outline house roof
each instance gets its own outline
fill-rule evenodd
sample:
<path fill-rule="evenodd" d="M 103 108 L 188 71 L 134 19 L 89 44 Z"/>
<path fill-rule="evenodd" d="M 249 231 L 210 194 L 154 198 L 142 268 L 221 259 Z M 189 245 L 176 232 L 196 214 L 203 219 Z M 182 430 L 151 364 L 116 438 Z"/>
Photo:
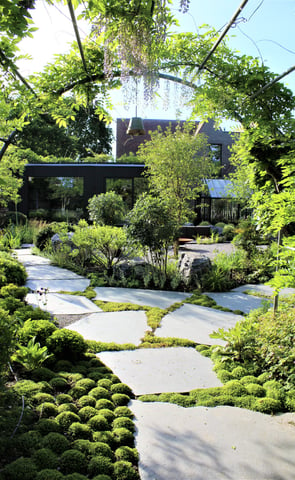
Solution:
<path fill-rule="evenodd" d="M 207 185 L 209 193 L 210 198 L 227 198 L 236 196 L 230 191 L 230 190 L 232 186 L 232 182 L 230 180 L 226 179 L 206 179 L 205 181 Z"/>

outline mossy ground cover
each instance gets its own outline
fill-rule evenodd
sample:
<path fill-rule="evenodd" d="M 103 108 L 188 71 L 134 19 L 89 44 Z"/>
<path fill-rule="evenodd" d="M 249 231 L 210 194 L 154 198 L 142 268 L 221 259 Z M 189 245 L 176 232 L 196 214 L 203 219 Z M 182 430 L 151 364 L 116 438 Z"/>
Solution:
<path fill-rule="evenodd" d="M 0 447 L 0 480 L 53 480 L 57 479 L 78 480 L 105 478 L 116 480 L 139 479 L 138 468 L 138 454 L 134 446 L 134 431 L 133 414 L 127 406 L 133 395 L 129 387 L 121 382 L 94 354 L 86 353 L 75 362 L 61 359 L 50 367 L 35 369 L 32 380 L 28 378 L 32 372 L 25 374 L 16 382 L 12 381 L 1 390 L 0 401 L 0 424 L 1 428 Z"/>

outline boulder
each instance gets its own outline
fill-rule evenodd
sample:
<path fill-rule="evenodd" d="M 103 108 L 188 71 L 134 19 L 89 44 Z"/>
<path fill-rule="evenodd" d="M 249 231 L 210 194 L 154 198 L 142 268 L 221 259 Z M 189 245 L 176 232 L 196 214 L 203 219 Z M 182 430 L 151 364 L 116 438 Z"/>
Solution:
<path fill-rule="evenodd" d="M 186 254 L 182 252 L 178 261 L 178 268 L 180 273 L 184 280 L 187 285 L 198 286 L 200 282 L 201 277 L 210 270 L 212 266 L 210 259 L 204 256 L 195 258 L 193 258 Z"/>

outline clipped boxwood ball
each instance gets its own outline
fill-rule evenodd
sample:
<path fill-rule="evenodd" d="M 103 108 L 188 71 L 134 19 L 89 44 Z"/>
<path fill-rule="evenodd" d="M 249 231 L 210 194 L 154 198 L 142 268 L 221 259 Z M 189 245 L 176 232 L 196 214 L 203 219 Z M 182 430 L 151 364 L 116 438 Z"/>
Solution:
<path fill-rule="evenodd" d="M 96 387 L 96 382 L 93 380 L 89 378 L 84 378 L 80 380 L 79 379 L 76 383 L 76 386 L 85 388 L 88 391 Z"/>
<path fill-rule="evenodd" d="M 72 403 L 73 399 L 69 394 L 61 393 L 56 396 L 56 402 L 59 406 L 60 405 L 64 403 Z"/>
<path fill-rule="evenodd" d="M 76 400 L 83 396 L 87 395 L 87 388 L 86 388 L 82 386 L 77 386 L 75 385 L 70 389 L 68 393 Z"/>
<path fill-rule="evenodd" d="M 72 445 L 73 448 L 80 451 L 86 455 L 88 456 L 88 455 L 92 454 L 94 444 L 89 440 L 85 439 L 77 439 L 76 441 L 75 439 Z"/>
<path fill-rule="evenodd" d="M 105 398 L 100 398 L 102 399 L 97 400 L 95 406 L 96 409 L 98 410 L 103 409 L 107 409 L 114 410 L 115 406 L 113 402 L 112 401 Z"/>
<path fill-rule="evenodd" d="M 116 408 L 115 407 L 114 413 L 116 417 L 120 417 L 121 416 L 131 418 L 131 419 L 134 418 L 134 415 L 132 411 L 126 406 L 120 406 Z"/>
<path fill-rule="evenodd" d="M 239 367 L 234 368 L 231 373 L 232 373 L 232 376 L 236 379 L 240 379 L 245 376 L 246 376 L 248 372 L 247 371 L 244 367 L 239 366 Z"/>
<path fill-rule="evenodd" d="M 46 402 L 53 403 L 54 403 L 54 399 L 53 395 L 47 393 L 41 392 L 39 392 L 33 396 L 32 399 L 35 404 L 41 404 Z"/>
<path fill-rule="evenodd" d="M 5 466 L 2 471 L 5 480 L 35 480 L 37 472 L 37 467 L 31 459 L 27 458 L 18 458 L 18 459 Z"/>
<path fill-rule="evenodd" d="M 68 430 L 68 434 L 74 439 L 80 439 L 78 438 L 90 440 L 92 439 L 92 431 L 90 427 L 90 426 L 78 422 L 74 422 L 69 426 Z"/>
<path fill-rule="evenodd" d="M 114 428 L 112 432 L 114 436 L 115 441 L 118 447 L 126 445 L 127 446 L 134 447 L 134 438 L 133 433 L 129 430 L 123 427 L 119 427 L 121 428 Z"/>
<path fill-rule="evenodd" d="M 45 367 L 38 367 L 31 372 L 31 379 L 37 381 L 49 381 L 53 378 L 55 377 L 55 373 L 50 369 Z"/>
<path fill-rule="evenodd" d="M 28 456 L 35 450 L 40 446 L 40 442 L 42 437 L 40 433 L 41 432 L 39 432 L 35 430 L 30 430 L 16 437 L 16 447 L 21 451 L 23 455 Z"/>
<path fill-rule="evenodd" d="M 102 387 L 108 390 L 110 389 L 112 385 L 112 381 L 108 379 L 104 378 L 106 379 L 101 379 L 97 381 L 97 385 L 98 387 Z"/>
<path fill-rule="evenodd" d="M 71 372 L 73 369 L 73 365 L 71 361 L 70 360 L 60 359 L 62 360 L 58 360 L 55 364 L 55 371 L 58 372 L 62 371 L 65 372 Z"/>
<path fill-rule="evenodd" d="M 224 369 L 219 369 L 221 370 L 217 370 L 217 376 L 222 383 L 224 384 L 233 379 L 232 373 Z"/>
<path fill-rule="evenodd" d="M 263 385 L 263 384 L 271 379 L 271 374 L 268 372 L 264 372 L 258 376 L 257 379 L 259 383 Z"/>
<path fill-rule="evenodd" d="M 227 382 L 223 388 L 224 388 L 226 394 L 234 396 L 241 396 L 247 394 L 247 391 L 245 387 L 240 381 L 236 380 L 232 380 L 228 382 Z M 241 368 L 239 367 L 238 367 L 236 368 Z"/>
<path fill-rule="evenodd" d="M 58 406 L 58 413 L 63 413 L 61 412 L 69 411 L 77 414 L 78 413 L 78 409 L 76 405 L 73 403 L 63 403 Z"/>
<path fill-rule="evenodd" d="M 113 464 L 110 458 L 102 456 L 96 456 L 92 457 L 88 465 L 88 473 L 90 477 L 101 474 L 104 474 L 112 476 L 113 474 Z"/>
<path fill-rule="evenodd" d="M 114 459 L 114 455 L 112 450 L 108 444 L 103 442 L 94 442 L 92 445 L 92 452 L 94 456 L 100 456 L 107 457 L 113 460 Z"/>
<path fill-rule="evenodd" d="M 54 452 L 58 454 L 62 453 L 69 448 L 69 442 L 67 438 L 63 435 L 56 432 L 51 432 L 44 437 L 42 443 L 43 447 L 48 448 L 49 448 Z"/>
<path fill-rule="evenodd" d="M 36 407 L 36 411 L 40 417 L 40 418 L 44 418 L 55 417 L 58 413 L 58 409 L 56 405 L 52 403 L 47 402 L 43 402 L 45 403 L 42 403 Z"/>
<path fill-rule="evenodd" d="M 93 480 L 112 480 L 112 478 L 108 475 L 102 474 L 98 474 L 100 475 L 95 475 L 97 476 L 93 477 Z"/>
<path fill-rule="evenodd" d="M 67 411 L 61 413 L 56 416 L 56 420 L 63 430 L 67 430 L 72 423 L 76 422 L 80 422 L 80 417 L 76 414 L 72 412 Z"/>
<path fill-rule="evenodd" d="M 256 400 L 254 404 L 254 409 L 262 413 L 271 414 L 281 411 L 282 407 L 282 405 L 280 401 L 272 398 L 263 397 Z"/>
<path fill-rule="evenodd" d="M 66 475 L 64 478 L 64 480 L 88 480 L 88 476 L 87 478 L 86 476 L 79 473 L 71 473 L 73 474 Z"/>
<path fill-rule="evenodd" d="M 63 453 L 60 458 L 60 469 L 62 473 L 66 474 L 75 473 L 75 472 L 80 473 L 86 473 L 86 467 L 87 463 L 85 455 L 81 452 L 77 450 L 72 449 L 64 452 Z"/>
<path fill-rule="evenodd" d="M 261 383 L 258 380 L 258 378 L 252 375 L 248 375 L 246 376 L 241 378 L 240 381 L 242 383 L 245 385 L 250 384 L 256 384 Z"/>
<path fill-rule="evenodd" d="M 44 469 L 38 472 L 35 480 L 64 480 L 64 477 L 62 473 L 57 470 L 49 469 Z"/>
<path fill-rule="evenodd" d="M 41 419 L 36 423 L 35 428 L 44 436 L 51 432 L 61 432 L 61 428 L 60 424 L 55 420 L 57 419 Z"/>
<path fill-rule="evenodd" d="M 108 431 L 101 431 L 93 432 L 93 441 L 96 442 L 100 442 L 108 444 L 111 448 L 115 447 L 116 445 L 115 439 L 113 434 L 111 431 L 107 430 Z"/>
<path fill-rule="evenodd" d="M 96 415 L 97 415 L 98 411 L 93 407 L 89 406 L 84 406 L 86 407 L 82 407 L 78 412 L 78 414 L 83 422 L 86 422 L 91 418 Z"/>
<path fill-rule="evenodd" d="M 25 321 L 22 327 L 18 331 L 20 343 L 26 345 L 32 337 L 36 337 L 36 342 L 40 343 L 42 347 L 45 345 L 47 340 L 57 329 L 56 325 L 52 321 L 39 319 L 33 320 L 30 319 Z"/>
<path fill-rule="evenodd" d="M 110 429 L 107 421 L 103 415 L 96 415 L 94 416 L 88 420 L 88 424 L 92 430 L 93 429 L 95 431 L 102 431 Z"/>
<path fill-rule="evenodd" d="M 248 383 L 250 384 L 246 384 L 246 389 L 249 394 L 254 396 L 257 397 L 264 397 L 266 394 L 266 390 L 261 385 L 254 383 Z"/>
<path fill-rule="evenodd" d="M 67 390 L 69 387 L 68 383 L 66 379 L 61 377 L 53 377 L 49 382 L 49 383 L 52 387 L 54 390 L 63 392 Z"/>
<path fill-rule="evenodd" d="M 111 396 L 108 390 L 102 387 L 95 387 L 89 391 L 89 395 L 93 397 L 97 400 L 100 399 L 110 399 Z"/>
<path fill-rule="evenodd" d="M 93 407 L 95 407 L 96 403 L 96 401 L 94 397 L 88 395 L 84 395 L 77 400 L 77 404 L 80 408 L 88 406 Z"/>
<path fill-rule="evenodd" d="M 99 411 L 99 415 L 103 415 L 105 417 L 109 424 L 111 424 L 115 418 L 116 417 L 114 412 L 112 410 L 108 409 L 100 409 Z"/>
<path fill-rule="evenodd" d="M 118 406 L 124 406 L 128 404 L 130 400 L 130 398 L 129 396 L 125 394 L 116 393 L 114 394 L 113 394 L 111 398 L 115 405 Z"/>
<path fill-rule="evenodd" d="M 37 466 L 38 470 L 46 468 L 49 469 L 56 469 L 58 465 L 58 458 L 56 454 L 49 448 L 42 448 L 36 451 L 35 451 L 33 455 L 32 454 L 32 459 L 36 466 Z"/>
<path fill-rule="evenodd" d="M 133 448 L 127 446 L 123 446 L 116 449 L 115 454 L 117 460 L 122 460 L 130 462 L 133 464 L 137 464 L 139 460 L 139 456 L 137 450 Z"/>
<path fill-rule="evenodd" d="M 137 471 L 132 465 L 130 462 L 121 460 L 123 461 L 118 461 L 114 463 L 114 473 L 116 480 L 140 480 L 140 477 Z"/>
<path fill-rule="evenodd" d="M 113 422 L 113 428 L 126 428 L 133 433 L 135 431 L 135 427 L 133 422 L 130 418 L 126 417 L 117 417 Z"/>
<path fill-rule="evenodd" d="M 111 387 L 111 391 L 112 393 L 116 393 L 125 394 L 133 398 L 133 394 L 132 391 L 129 386 L 123 383 L 113 383 Z"/>
<path fill-rule="evenodd" d="M 56 329 L 52 334 L 47 340 L 46 344 L 50 352 L 51 352 L 58 358 L 69 359 L 73 360 L 78 359 L 83 356 L 87 349 L 87 344 L 84 339 L 82 335 L 74 331 L 65 329 Z"/>

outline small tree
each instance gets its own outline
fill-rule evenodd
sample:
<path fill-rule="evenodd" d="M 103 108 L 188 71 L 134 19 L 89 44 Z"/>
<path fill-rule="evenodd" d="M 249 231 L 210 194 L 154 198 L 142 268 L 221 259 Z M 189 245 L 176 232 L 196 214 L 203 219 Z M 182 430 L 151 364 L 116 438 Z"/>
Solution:
<path fill-rule="evenodd" d="M 202 134 L 193 135 L 193 126 L 188 123 L 182 126 L 178 125 L 174 132 L 170 126 L 163 132 L 160 127 L 155 132 L 150 132 L 151 140 L 141 145 L 140 144 L 138 156 L 145 164 L 151 192 L 158 196 L 166 201 L 169 212 L 169 214 L 179 226 L 187 220 L 191 209 L 191 201 L 196 199 L 201 191 L 204 187 L 204 179 L 212 176 L 215 168 L 210 156 L 209 149 L 206 136 Z"/>
<path fill-rule="evenodd" d="M 126 211 L 125 205 L 123 200 L 121 196 L 117 194 L 113 191 L 111 191 L 104 194 L 96 195 L 89 200 L 88 205 L 89 216 L 92 221 L 99 225 L 113 225 L 121 223 L 124 218 Z"/>
<path fill-rule="evenodd" d="M 148 255 L 152 265 L 157 267 L 166 274 L 168 255 L 168 249 L 175 238 L 178 226 L 176 221 L 170 214 L 168 205 L 161 197 L 154 197 L 145 193 L 137 201 L 128 216 L 128 234 L 131 239 L 140 244 Z"/>

